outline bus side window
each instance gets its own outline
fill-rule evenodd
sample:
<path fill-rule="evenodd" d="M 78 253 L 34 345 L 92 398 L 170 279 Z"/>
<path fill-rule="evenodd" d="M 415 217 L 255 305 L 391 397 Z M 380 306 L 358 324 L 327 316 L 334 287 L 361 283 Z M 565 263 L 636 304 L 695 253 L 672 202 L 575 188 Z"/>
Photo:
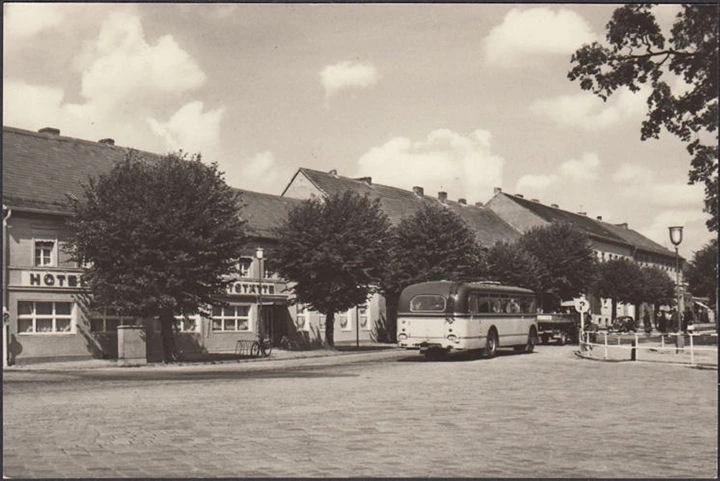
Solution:
<path fill-rule="evenodd" d="M 510 298 L 507 303 L 506 308 L 506 312 L 509 313 L 519 313 L 521 310 L 520 306 L 514 298 Z"/>
<path fill-rule="evenodd" d="M 491 298 L 492 306 L 492 312 L 495 313 L 500 313 L 504 312 L 504 299 L 497 297 L 493 298 Z"/>
<path fill-rule="evenodd" d="M 488 295 L 484 295 L 484 296 L 478 299 L 478 313 L 488 313 L 492 312 L 491 305 L 491 299 L 486 296 Z"/>
<path fill-rule="evenodd" d="M 475 314 L 479 312 L 478 307 L 478 298 L 477 294 L 473 293 L 468 295 L 468 312 L 471 314 Z"/>

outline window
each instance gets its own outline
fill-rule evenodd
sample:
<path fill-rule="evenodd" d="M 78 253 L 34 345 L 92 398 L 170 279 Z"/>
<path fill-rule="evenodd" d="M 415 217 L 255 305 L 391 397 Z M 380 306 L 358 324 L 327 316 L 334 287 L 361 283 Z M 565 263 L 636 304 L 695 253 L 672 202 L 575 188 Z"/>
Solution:
<path fill-rule="evenodd" d="M 104 309 L 100 312 L 92 312 L 90 319 L 90 328 L 91 332 L 101 333 L 102 332 L 117 332 L 117 325 L 126 325 L 135 324 L 134 318 L 130 316 L 125 316 L 119 315 L 117 311 L 110 309 Z"/>
<path fill-rule="evenodd" d="M 362 305 L 364 306 L 359 306 L 358 311 L 358 323 L 361 329 L 369 330 L 370 328 L 368 321 L 369 319 L 369 310 L 367 305 Z"/>
<path fill-rule="evenodd" d="M 338 321 L 340 326 L 342 330 L 351 330 L 352 328 L 352 323 L 350 320 L 349 311 L 344 311 L 346 312 L 339 313 L 338 316 Z"/>
<path fill-rule="evenodd" d="M 231 305 L 229 306 L 213 306 L 212 313 L 212 331 L 249 331 L 249 317 L 250 305 Z"/>
<path fill-rule="evenodd" d="M 307 314 L 307 308 L 304 306 L 299 306 L 299 304 L 296 308 L 296 318 L 295 323 L 298 330 L 309 330 Z"/>
<path fill-rule="evenodd" d="M 471 314 L 475 314 L 479 312 L 478 309 L 478 294 L 470 294 L 468 297 L 468 312 Z"/>
<path fill-rule="evenodd" d="M 200 324 L 200 317 L 199 313 L 194 315 L 183 315 L 175 316 L 177 323 L 178 330 L 181 332 L 197 332 Z"/>
<path fill-rule="evenodd" d="M 436 311 L 443 312 L 445 309 L 445 303 L 446 301 L 444 297 L 440 295 L 417 295 L 410 300 L 410 312 L 429 311 Z"/>
<path fill-rule="evenodd" d="M 250 268 L 252 263 L 252 259 L 250 258 L 242 258 L 237 262 L 237 267 L 239 272 L 242 277 L 248 277 L 250 274 Z"/>
<path fill-rule="evenodd" d="M 73 331 L 72 312 L 73 303 L 68 302 L 18 301 L 18 332 L 21 334 L 26 333 L 69 333 Z"/>
<path fill-rule="evenodd" d="M 55 266 L 55 261 L 54 257 L 55 249 L 55 240 L 35 240 L 34 245 L 34 266 Z"/>

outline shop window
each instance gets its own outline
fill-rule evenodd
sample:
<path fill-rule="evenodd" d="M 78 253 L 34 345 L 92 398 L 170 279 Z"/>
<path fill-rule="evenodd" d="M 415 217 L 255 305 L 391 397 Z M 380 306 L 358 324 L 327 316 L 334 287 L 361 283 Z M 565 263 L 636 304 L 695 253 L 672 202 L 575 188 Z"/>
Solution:
<path fill-rule="evenodd" d="M 90 319 L 90 328 L 91 332 L 100 333 L 106 333 L 117 332 L 117 325 L 131 325 L 136 323 L 134 317 L 120 315 L 117 311 L 110 309 L 104 309 L 99 312 L 92 312 Z"/>
<path fill-rule="evenodd" d="M 74 331 L 72 311 L 73 303 L 68 302 L 18 301 L 18 333 L 23 334 L 38 334 L 69 333 Z"/>
<path fill-rule="evenodd" d="M 34 266 L 40 267 L 47 266 L 55 266 L 55 248 L 56 242 L 53 240 L 35 240 L 34 245 Z"/>
<path fill-rule="evenodd" d="M 213 306 L 212 313 L 212 327 L 213 331 L 249 331 L 249 317 L 250 305 L 232 305 L 228 306 Z"/>

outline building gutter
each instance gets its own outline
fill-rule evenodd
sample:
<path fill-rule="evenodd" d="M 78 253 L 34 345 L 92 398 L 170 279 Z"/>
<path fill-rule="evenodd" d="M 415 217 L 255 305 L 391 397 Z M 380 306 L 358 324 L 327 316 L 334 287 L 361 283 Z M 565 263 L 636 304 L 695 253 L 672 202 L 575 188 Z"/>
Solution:
<path fill-rule="evenodd" d="M 3 293 L 3 298 L 2 302 L 3 306 L 3 368 L 8 367 L 8 351 L 9 329 L 9 319 L 7 323 L 4 315 L 9 312 L 8 273 L 8 256 L 9 250 L 8 243 L 8 221 L 12 215 L 13 210 L 4 204 L 2 207 L 3 212 L 2 235 L 2 271 Z"/>

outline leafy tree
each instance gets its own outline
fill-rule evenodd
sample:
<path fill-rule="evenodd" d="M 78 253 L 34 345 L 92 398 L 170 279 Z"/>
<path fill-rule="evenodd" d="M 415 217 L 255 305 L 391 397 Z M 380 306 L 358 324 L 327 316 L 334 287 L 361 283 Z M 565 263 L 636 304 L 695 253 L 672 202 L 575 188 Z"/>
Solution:
<path fill-rule="evenodd" d="M 386 240 L 389 223 L 380 206 L 379 201 L 349 191 L 330 196 L 323 200 L 312 198 L 303 202 L 288 213 L 287 220 L 275 230 L 279 243 L 274 255 L 276 268 L 283 277 L 294 283 L 293 289 L 299 302 L 303 302 L 326 316 L 325 336 L 327 345 L 334 346 L 334 314 L 365 302 L 370 294 L 377 290 L 381 270 L 386 258 Z"/>
<path fill-rule="evenodd" d="M 594 284 L 594 291 L 599 297 L 612 299 L 612 305 L 611 318 L 614 322 L 616 315 L 616 307 L 618 302 L 629 303 L 637 305 L 643 300 L 644 293 L 643 286 L 643 276 L 640 267 L 635 263 L 626 259 L 614 259 L 600 264 L 597 269 L 597 277 Z"/>
<path fill-rule="evenodd" d="M 642 301 L 655 305 L 655 314 L 660 305 L 669 305 L 673 303 L 675 295 L 675 284 L 666 271 L 654 266 L 641 268 L 642 282 Z"/>
<path fill-rule="evenodd" d="M 694 254 L 688 266 L 686 275 L 690 291 L 694 294 L 700 296 L 709 297 L 711 306 L 715 304 L 717 300 L 718 256 L 718 242 L 716 238 Z"/>
<path fill-rule="evenodd" d="M 540 268 L 543 274 L 539 279 L 539 292 L 541 304 L 544 310 L 549 312 L 558 308 L 563 300 L 570 299 L 579 295 L 589 287 L 594 277 L 596 262 L 587 236 L 567 223 L 554 223 L 547 226 L 533 228 L 522 236 L 517 242 L 520 247 L 538 260 Z"/>
<path fill-rule="evenodd" d="M 244 222 L 240 217 L 239 197 L 225 182 L 216 164 L 202 164 L 199 154 L 188 158 L 183 152 L 159 158 L 144 159 L 132 151 L 107 174 L 91 179 L 83 188 L 84 198 L 71 200 L 74 217 L 69 221 L 71 236 L 68 247 L 73 259 L 89 262 L 90 266 L 84 275 L 96 303 L 123 313 L 145 317 L 159 316 L 163 341 L 163 357 L 166 362 L 174 357 L 172 331 L 175 314 L 195 314 L 201 307 L 218 302 L 224 291 L 228 276 L 235 272 L 235 261 L 245 239 Z"/>
<path fill-rule="evenodd" d="M 394 340 L 397 315 L 397 304 L 400 293 L 407 286 L 416 283 L 434 280 L 478 279 L 483 268 L 481 251 L 476 243 L 474 234 L 460 217 L 450 210 L 436 203 L 426 203 L 410 217 L 403 218 L 398 225 L 390 230 L 388 262 L 385 267 L 381 282 L 381 289 L 385 297 L 389 331 Z"/>
<path fill-rule="evenodd" d="M 525 250 L 518 243 L 498 242 L 488 252 L 486 256 L 487 273 L 489 278 L 508 284 L 527 288 L 538 292 L 542 292 L 545 273 L 540 261 L 536 257 Z"/>
<path fill-rule="evenodd" d="M 627 4 L 616 9 L 606 27 L 607 46 L 596 42 L 583 46 L 571 56 L 572 67 L 567 77 L 572 81 L 579 80 L 582 89 L 589 90 L 605 100 L 617 89 L 625 87 L 637 93 L 643 84 L 649 84 L 652 90 L 647 100 L 648 114 L 641 127 L 641 139 L 658 138 L 662 126 L 685 143 L 692 159 L 689 174 L 689 183 L 705 182 L 705 211 L 711 214 L 707 224 L 709 230 L 717 232 L 718 200 L 718 4 L 684 4 L 676 18 L 668 37 L 660 30 L 651 4 Z M 681 86 L 674 93 L 670 85 L 674 83 Z"/>

